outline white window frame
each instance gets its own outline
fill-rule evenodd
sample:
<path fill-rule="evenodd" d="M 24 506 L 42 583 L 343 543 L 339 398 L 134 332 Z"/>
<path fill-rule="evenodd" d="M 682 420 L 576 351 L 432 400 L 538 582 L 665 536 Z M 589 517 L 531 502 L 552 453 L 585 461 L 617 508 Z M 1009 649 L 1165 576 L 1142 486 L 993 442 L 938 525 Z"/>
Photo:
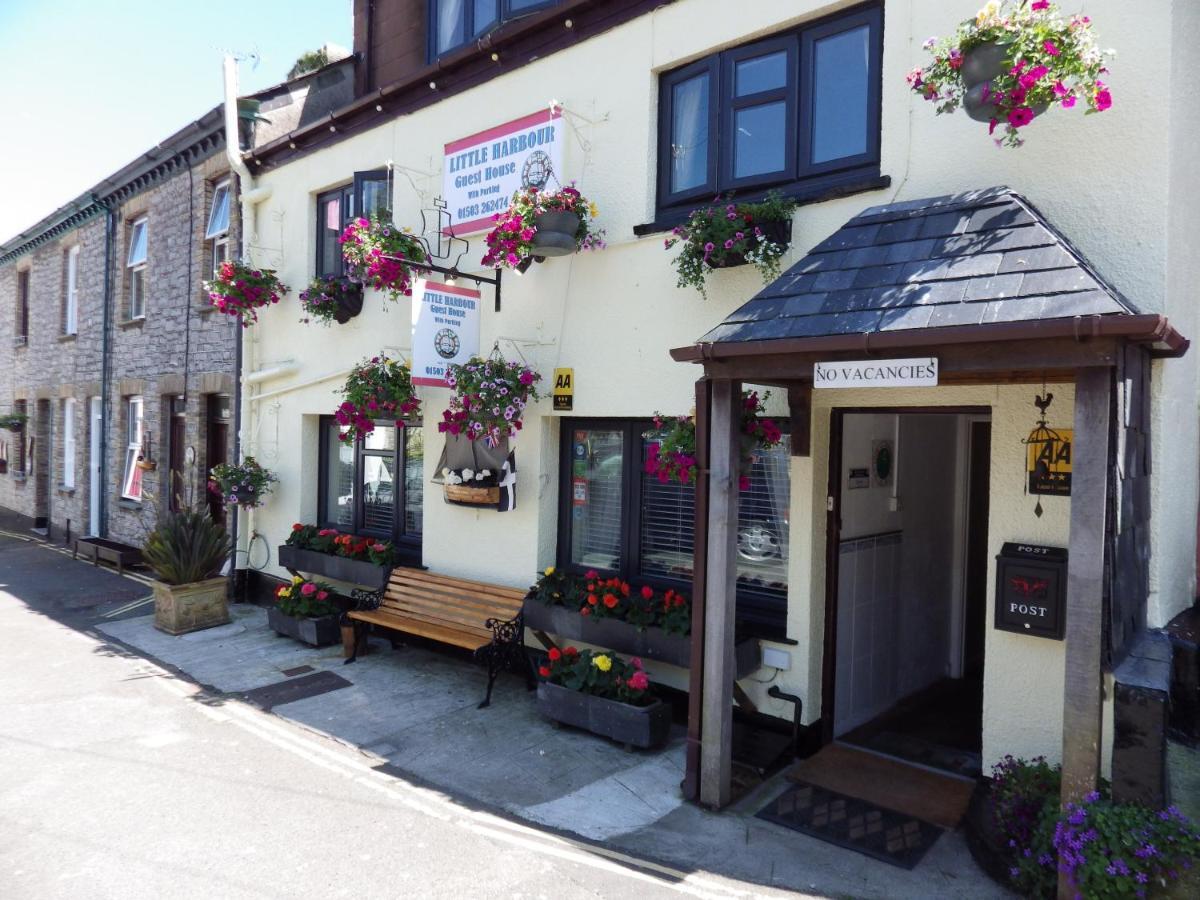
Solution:
<path fill-rule="evenodd" d="M 141 502 L 142 498 L 142 471 L 137 465 L 142 450 L 144 402 L 141 396 L 133 396 L 126 399 L 126 417 L 127 443 L 122 492 L 122 498 Z"/>
<path fill-rule="evenodd" d="M 145 299 L 145 272 L 147 267 L 148 247 L 148 218 L 143 216 L 135 220 L 131 225 L 127 258 L 127 267 L 129 271 L 129 316 L 131 320 L 146 318 Z M 142 241 L 138 240 L 139 230 L 142 236 Z M 136 252 L 141 245 L 141 254 Z"/>
<path fill-rule="evenodd" d="M 75 478 L 76 470 L 76 400 L 72 398 L 65 398 L 63 402 L 63 415 L 62 419 L 63 439 L 62 486 L 67 489 L 74 489 L 76 484 Z"/>
<path fill-rule="evenodd" d="M 210 277 L 217 278 L 220 264 L 229 258 L 229 233 L 233 200 L 230 180 L 226 179 L 215 185 L 205 237 L 206 242 L 211 240 Z"/>
<path fill-rule="evenodd" d="M 64 317 L 64 335 L 76 335 L 78 324 L 78 276 L 80 248 L 78 243 L 67 250 L 66 259 L 66 291 Z"/>

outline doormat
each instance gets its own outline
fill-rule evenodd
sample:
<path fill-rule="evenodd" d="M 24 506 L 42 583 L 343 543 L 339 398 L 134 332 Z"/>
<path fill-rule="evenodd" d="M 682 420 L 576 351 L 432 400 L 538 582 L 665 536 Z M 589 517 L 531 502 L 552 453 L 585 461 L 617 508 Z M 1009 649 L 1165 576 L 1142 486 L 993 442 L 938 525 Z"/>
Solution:
<path fill-rule="evenodd" d="M 859 852 L 876 859 L 909 870 L 914 868 L 944 830 L 927 822 L 804 782 L 798 782 L 768 804 L 756 817 L 800 832 L 832 844 Z"/>
<path fill-rule="evenodd" d="M 286 681 L 271 684 L 244 692 L 241 697 L 268 712 L 278 706 L 352 686 L 352 682 L 332 672 L 321 671 L 313 674 L 292 678 Z"/>

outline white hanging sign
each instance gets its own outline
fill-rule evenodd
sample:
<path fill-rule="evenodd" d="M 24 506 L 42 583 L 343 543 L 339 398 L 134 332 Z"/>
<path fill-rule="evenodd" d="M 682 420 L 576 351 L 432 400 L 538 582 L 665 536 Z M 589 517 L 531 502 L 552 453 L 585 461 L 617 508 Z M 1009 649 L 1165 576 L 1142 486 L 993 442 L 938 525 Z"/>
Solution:
<path fill-rule="evenodd" d="M 922 358 L 834 362 L 818 362 L 814 365 L 813 388 L 870 388 L 925 387 L 938 386 L 938 359 L 932 358 Z"/>
<path fill-rule="evenodd" d="M 480 304 L 481 293 L 477 290 L 420 279 L 415 279 L 413 291 L 412 314 L 412 383 L 419 385 L 447 387 L 446 375 L 449 365 L 462 363 L 479 354 Z"/>
<path fill-rule="evenodd" d="M 515 190 L 524 187 L 546 188 L 552 172 L 556 179 L 562 180 L 565 130 L 560 108 L 553 107 L 448 143 L 444 147 L 444 177 L 443 194 L 452 217 L 454 235 L 460 236 L 488 229 L 493 225 L 493 214 L 506 210 Z"/>

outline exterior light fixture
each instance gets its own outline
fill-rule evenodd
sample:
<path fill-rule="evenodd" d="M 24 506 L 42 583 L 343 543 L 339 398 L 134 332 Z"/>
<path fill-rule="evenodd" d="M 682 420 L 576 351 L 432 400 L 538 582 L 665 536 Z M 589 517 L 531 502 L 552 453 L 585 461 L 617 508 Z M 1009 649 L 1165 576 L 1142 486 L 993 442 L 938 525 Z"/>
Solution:
<path fill-rule="evenodd" d="M 378 112 L 382 112 L 383 108 L 381 104 L 376 104 L 375 109 Z"/>
<path fill-rule="evenodd" d="M 437 90 L 437 86 L 436 82 L 431 80 L 429 83 L 429 88 L 432 90 Z"/>
<path fill-rule="evenodd" d="M 494 62 L 500 62 L 500 54 L 496 51 L 491 52 L 491 60 Z"/>
<path fill-rule="evenodd" d="M 298 147 L 294 141 L 289 141 L 289 148 L 294 150 Z"/>
<path fill-rule="evenodd" d="M 336 131 L 336 126 L 330 124 L 329 129 L 331 133 L 335 133 Z"/>
<path fill-rule="evenodd" d="M 569 29 L 573 28 L 573 20 L 569 18 L 564 21 L 564 27 Z"/>

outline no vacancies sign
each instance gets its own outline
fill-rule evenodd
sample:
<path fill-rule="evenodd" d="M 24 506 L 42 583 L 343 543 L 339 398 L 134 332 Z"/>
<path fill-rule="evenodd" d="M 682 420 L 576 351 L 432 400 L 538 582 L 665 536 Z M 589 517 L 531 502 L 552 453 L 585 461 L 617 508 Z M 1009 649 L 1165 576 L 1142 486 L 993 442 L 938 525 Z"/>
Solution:
<path fill-rule="evenodd" d="M 414 283 L 412 310 L 412 347 L 413 353 L 412 382 L 418 385 L 447 387 L 446 376 L 448 365 L 464 363 L 479 352 L 480 291 L 418 279 Z"/>
<path fill-rule="evenodd" d="M 561 111 L 547 109 L 446 144 L 444 148 L 444 180 L 443 193 L 453 218 L 453 228 L 456 235 L 473 233 L 491 227 L 493 214 L 506 209 L 514 192 L 521 187 L 545 188 L 552 174 L 561 181 L 564 132 Z"/>
<path fill-rule="evenodd" d="M 869 388 L 892 387 L 919 387 L 936 386 L 938 382 L 938 361 L 935 357 L 909 359 L 878 360 L 841 362 L 819 362 L 814 365 L 813 388 Z"/>

